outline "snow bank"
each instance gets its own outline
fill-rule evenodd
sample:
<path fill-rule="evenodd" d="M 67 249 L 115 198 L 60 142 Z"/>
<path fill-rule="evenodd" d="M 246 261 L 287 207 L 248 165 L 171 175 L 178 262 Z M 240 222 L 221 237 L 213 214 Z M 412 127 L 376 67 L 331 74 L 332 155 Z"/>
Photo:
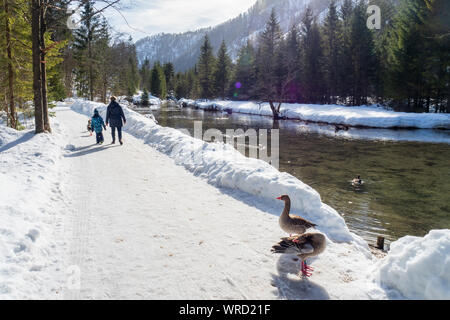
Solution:
<path fill-rule="evenodd" d="M 11 142 L 11 141 L 15 140 L 24 135 L 25 132 L 23 132 L 17 131 L 13 129 L 0 124 L 0 149 L 1 151 L 1 147 Z"/>
<path fill-rule="evenodd" d="M 162 103 L 160 98 L 154 96 L 149 93 L 149 104 L 152 105 L 159 105 Z M 139 92 L 139 93 L 135 95 L 132 97 L 133 101 L 133 103 L 137 104 L 141 103 L 142 100 L 142 96 L 143 92 Z"/>
<path fill-rule="evenodd" d="M 280 111 L 282 117 L 307 121 L 337 124 L 343 124 L 351 126 L 361 126 L 379 128 L 419 128 L 426 129 L 439 128 L 450 129 L 450 114 L 421 113 L 411 113 L 397 112 L 385 110 L 379 107 L 371 106 L 350 107 L 335 105 L 290 104 L 283 104 Z M 268 103 L 259 104 L 255 102 L 247 101 L 211 101 L 205 102 L 182 99 L 180 101 L 185 103 L 189 106 L 194 106 L 201 109 L 222 111 L 229 110 L 233 112 L 268 116 L 272 116 L 272 112 Z"/>
<path fill-rule="evenodd" d="M 55 234 L 59 224 L 57 208 L 52 208 L 51 199 L 55 194 L 55 184 L 58 180 L 58 165 L 64 144 L 60 137 L 58 124 L 56 120 L 51 118 L 54 134 L 43 134 L 35 135 L 33 130 L 17 131 L 0 125 L 0 267 L 0 299 L 36 299 L 55 298 L 57 288 L 55 272 L 59 257 L 55 252 L 61 247 Z"/>
<path fill-rule="evenodd" d="M 410 236 L 406 236 L 392 243 L 390 252 L 384 259 L 380 261 L 377 270 L 375 277 L 380 283 L 390 288 L 396 289 L 406 297 L 412 299 L 450 299 L 450 229 L 432 230 L 424 238 Z"/>
<path fill-rule="evenodd" d="M 177 103 L 181 106 L 184 107 L 191 107 L 196 106 L 195 100 L 182 98 L 180 99 L 179 99 Z"/>
<path fill-rule="evenodd" d="M 212 184 L 239 190 L 273 201 L 277 197 L 283 194 L 290 195 L 292 202 L 292 208 L 306 218 L 319 225 L 319 230 L 327 234 L 330 239 L 337 241 L 355 241 L 366 250 L 367 244 L 359 237 L 350 232 L 343 218 L 332 208 L 322 202 L 319 194 L 313 189 L 288 173 L 282 173 L 264 161 L 245 157 L 230 145 L 222 143 L 209 143 L 191 137 L 173 128 L 161 127 L 151 120 L 127 108 L 123 108 L 127 119 L 126 131 L 139 138 L 174 159 L 177 164 L 182 165 L 194 174 L 205 178 Z M 102 115 L 106 115 L 106 106 L 98 103 L 83 101 L 77 101 L 72 105 L 72 109 L 90 116 L 96 107 Z"/>

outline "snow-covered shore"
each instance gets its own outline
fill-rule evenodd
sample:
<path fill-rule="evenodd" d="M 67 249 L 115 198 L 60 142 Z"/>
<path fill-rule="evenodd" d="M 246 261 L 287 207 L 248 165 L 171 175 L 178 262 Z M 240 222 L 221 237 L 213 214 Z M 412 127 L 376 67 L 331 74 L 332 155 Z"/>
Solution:
<path fill-rule="evenodd" d="M 149 94 L 148 98 L 150 107 L 152 105 L 161 105 L 162 101 L 157 97 L 150 94 Z M 134 104 L 140 104 L 142 100 L 142 98 L 143 92 L 141 91 L 134 95 L 133 95 L 132 99 Z"/>
<path fill-rule="evenodd" d="M 387 287 L 395 289 L 402 293 L 406 298 L 413 299 L 450 299 L 450 229 L 443 230 L 431 230 L 424 238 L 420 237 L 406 236 L 392 243 L 390 251 L 386 258 L 382 259 L 377 265 L 375 273 L 375 279 Z"/>
<path fill-rule="evenodd" d="M 369 106 L 349 107 L 337 105 L 288 104 L 284 103 L 281 107 L 280 114 L 287 119 L 294 119 L 306 121 L 355 126 L 378 128 L 408 128 L 431 129 L 437 128 L 450 129 L 450 114 L 418 113 L 409 113 L 389 111 L 375 106 Z M 272 116 L 272 112 L 268 103 L 260 103 L 249 101 L 231 101 L 215 100 L 203 102 L 186 99 L 180 99 L 177 103 L 197 107 L 201 109 L 223 111 L 228 110 L 232 112 L 268 116 Z"/>
<path fill-rule="evenodd" d="M 322 202 L 319 193 L 290 174 L 282 173 L 264 161 L 245 157 L 230 145 L 222 143 L 208 143 L 189 136 L 173 128 L 159 126 L 153 121 L 125 107 L 124 109 L 127 120 L 126 131 L 143 140 L 148 144 L 173 158 L 177 164 L 182 165 L 191 172 L 208 180 L 211 184 L 238 190 L 269 200 L 274 199 L 282 194 L 289 194 L 292 199 L 292 208 L 303 213 L 304 217 L 320 225 L 320 230 L 326 233 L 333 241 L 354 241 L 363 247 L 368 253 L 368 247 L 364 240 L 350 232 L 343 218 L 332 208 Z M 106 108 L 105 104 L 82 101 L 76 101 L 72 106 L 73 110 L 89 115 L 93 114 L 93 110 L 97 108 L 102 115 L 106 115 Z"/>
<path fill-rule="evenodd" d="M 8 192 L 0 193 L 0 299 L 31 298 L 54 298 L 64 283 L 66 261 L 62 262 L 68 239 L 61 236 L 61 222 L 71 211 L 79 232 L 73 251 L 78 255 L 75 262 L 82 264 L 84 287 L 88 297 L 115 298 L 212 298 L 355 299 L 378 299 L 427 298 L 449 299 L 450 230 L 434 231 L 424 238 L 406 237 L 391 244 L 391 254 L 379 261 L 372 257 L 365 242 L 348 230 L 345 222 L 335 210 L 322 203 L 318 193 L 294 177 L 278 171 L 262 161 L 246 158 L 232 148 L 215 143 L 206 143 L 188 136 L 175 129 L 162 127 L 151 120 L 126 108 L 125 148 L 91 147 L 93 137 L 79 135 L 85 131 L 87 118 L 97 107 L 104 116 L 106 105 L 76 100 L 70 110 L 63 104 L 56 108 L 57 118 L 52 120 L 54 133 L 35 136 L 30 132 L 19 132 L 0 126 L 0 187 Z M 294 199 L 293 209 L 320 225 L 319 230 L 327 235 L 327 250 L 313 261 L 317 271 L 309 281 L 299 280 L 292 272 L 298 271 L 298 264 L 289 256 L 270 255 L 270 246 L 283 234 L 277 226 L 277 216 L 266 213 L 280 212 L 282 204 L 272 198 L 288 192 Z M 106 191 L 119 195 L 127 189 L 125 204 L 111 199 L 102 205 L 102 210 L 88 211 L 96 197 L 96 190 Z M 65 161 L 63 179 L 59 175 L 61 158 Z M 125 176 L 107 175 L 113 167 Z M 194 186 L 192 191 L 185 185 L 190 183 Z M 424 265 L 436 266 L 426 271 Z M 87 247 L 88 237 L 94 237 Z M 198 192 L 205 202 L 199 201 Z"/>

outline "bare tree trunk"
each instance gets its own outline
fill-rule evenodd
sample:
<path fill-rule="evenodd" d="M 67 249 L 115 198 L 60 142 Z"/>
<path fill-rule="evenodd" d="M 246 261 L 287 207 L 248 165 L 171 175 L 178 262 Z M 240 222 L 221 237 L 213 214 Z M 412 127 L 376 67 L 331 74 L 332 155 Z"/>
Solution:
<path fill-rule="evenodd" d="M 107 88 L 107 80 L 105 75 L 104 78 L 103 84 L 102 97 L 102 102 L 106 104 L 106 100 Z"/>
<path fill-rule="evenodd" d="M 279 114 L 279 109 L 275 108 L 274 103 L 274 101 L 273 100 L 269 100 L 269 104 L 272 111 L 274 120 L 278 120 L 280 119 Z M 281 106 L 281 103 L 280 104 Z"/>
<path fill-rule="evenodd" d="M 42 101 L 43 116 L 44 124 L 44 128 L 46 132 L 51 132 L 51 128 L 49 118 L 48 108 L 47 89 L 46 61 L 45 60 L 46 54 L 44 50 L 41 50 L 41 79 Z M 46 30 L 45 15 L 45 8 L 43 2 L 40 11 L 40 41 L 42 49 L 45 49 L 45 34 Z"/>
<path fill-rule="evenodd" d="M 5 101 L 5 105 L 3 106 L 5 106 L 6 118 L 6 126 L 9 126 L 9 119 L 10 121 L 9 114 L 8 106 L 7 95 L 7 91 L 5 87 L 4 97 Z"/>
<path fill-rule="evenodd" d="M 35 133 L 44 133 L 43 103 L 42 98 L 42 93 L 41 60 L 40 33 L 40 11 L 42 4 L 42 0 L 31 0 L 31 12 L 32 20 L 31 18 L 32 38 L 32 50 L 33 72 L 33 88 L 34 96 L 35 118 Z"/>
<path fill-rule="evenodd" d="M 93 101 L 94 101 L 94 86 L 93 81 L 94 75 L 93 77 L 92 55 L 92 51 L 91 42 L 89 39 L 88 46 L 88 54 L 89 72 L 89 86 L 90 100 Z"/>
<path fill-rule="evenodd" d="M 14 93 L 14 76 L 12 63 L 11 34 L 9 22 L 9 5 L 8 0 L 4 0 L 5 24 L 5 29 L 6 47 L 8 63 L 8 77 L 9 99 L 9 112 L 7 112 L 7 117 L 9 114 L 9 123 L 12 128 L 17 129 L 18 125 L 16 115 Z"/>

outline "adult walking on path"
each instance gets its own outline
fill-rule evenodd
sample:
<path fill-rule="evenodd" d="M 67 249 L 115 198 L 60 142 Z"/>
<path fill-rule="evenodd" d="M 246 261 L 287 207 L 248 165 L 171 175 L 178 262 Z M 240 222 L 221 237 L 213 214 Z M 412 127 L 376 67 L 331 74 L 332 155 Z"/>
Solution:
<path fill-rule="evenodd" d="M 121 145 L 123 145 L 122 134 L 122 126 L 126 123 L 126 119 L 122 107 L 116 102 L 116 98 L 117 97 L 113 96 L 110 98 L 111 102 L 107 108 L 106 125 L 110 124 L 112 136 L 112 144 L 116 143 L 115 142 L 115 132 L 117 128 L 119 141 Z"/>

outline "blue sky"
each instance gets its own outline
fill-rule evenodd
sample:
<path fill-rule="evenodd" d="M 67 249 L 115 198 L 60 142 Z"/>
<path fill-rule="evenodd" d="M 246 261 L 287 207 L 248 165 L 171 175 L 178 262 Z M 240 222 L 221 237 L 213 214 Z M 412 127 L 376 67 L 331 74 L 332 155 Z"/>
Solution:
<path fill-rule="evenodd" d="M 238 15 L 244 12 L 254 4 L 257 0 L 122 0 L 120 13 L 113 9 L 108 9 L 105 14 L 110 24 L 114 30 L 131 34 L 134 40 L 162 32 L 169 33 L 176 33 L 194 30 L 204 27 L 214 26 Z M 121 14 L 124 16 L 131 28 L 127 24 Z"/>

